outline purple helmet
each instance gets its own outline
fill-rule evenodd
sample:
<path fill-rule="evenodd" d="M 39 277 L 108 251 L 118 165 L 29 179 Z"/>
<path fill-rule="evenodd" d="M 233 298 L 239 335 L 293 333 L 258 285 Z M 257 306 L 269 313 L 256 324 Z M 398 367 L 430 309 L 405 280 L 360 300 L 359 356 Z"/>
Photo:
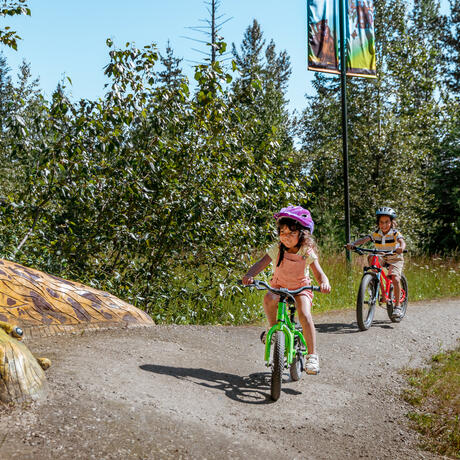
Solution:
<path fill-rule="evenodd" d="M 295 220 L 305 227 L 309 230 L 312 235 L 314 227 L 314 221 L 312 220 L 310 212 L 300 206 L 289 206 L 281 209 L 278 213 L 274 214 L 274 218 L 278 221 L 280 219 L 284 217 L 289 218 Z"/>

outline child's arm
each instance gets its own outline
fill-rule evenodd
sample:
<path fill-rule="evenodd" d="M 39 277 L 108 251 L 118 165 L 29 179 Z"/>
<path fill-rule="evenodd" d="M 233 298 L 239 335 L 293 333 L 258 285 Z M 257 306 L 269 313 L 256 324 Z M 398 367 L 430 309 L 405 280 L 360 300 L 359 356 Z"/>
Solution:
<path fill-rule="evenodd" d="M 254 277 L 258 275 L 261 272 L 270 264 L 272 260 L 270 256 L 268 254 L 264 254 L 266 255 L 262 258 L 252 266 L 249 269 L 247 273 L 243 277 L 242 281 L 244 285 L 252 284 L 254 280 Z"/>
<path fill-rule="evenodd" d="M 312 262 L 310 266 L 313 272 L 315 278 L 318 283 L 319 285 L 320 283 L 321 292 L 325 293 L 329 293 L 331 290 L 331 286 L 330 286 L 328 278 L 323 271 L 317 259 Z"/>
<path fill-rule="evenodd" d="M 365 243 L 369 241 L 371 241 L 371 237 L 367 235 L 367 236 L 361 238 L 356 240 L 353 242 L 347 243 L 346 247 L 347 249 L 351 249 L 355 246 L 357 246 Z"/>
<path fill-rule="evenodd" d="M 406 248 L 406 244 L 404 240 L 404 238 L 400 237 L 396 240 L 398 241 L 400 245 L 395 251 L 395 253 L 401 254 L 405 249 Z"/>

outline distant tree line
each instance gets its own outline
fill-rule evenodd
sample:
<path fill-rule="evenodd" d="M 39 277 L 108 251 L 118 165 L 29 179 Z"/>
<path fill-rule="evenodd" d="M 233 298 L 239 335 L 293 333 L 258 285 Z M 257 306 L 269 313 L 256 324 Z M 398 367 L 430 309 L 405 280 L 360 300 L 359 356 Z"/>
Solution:
<path fill-rule="evenodd" d="M 170 45 L 163 54 L 152 44 L 139 49 L 131 44 L 119 50 L 108 40 L 109 60 L 104 71 L 110 82 L 103 99 L 72 101 L 67 94 L 65 81 L 59 83 L 50 100 L 46 99 L 28 64 L 23 64 L 14 82 L 6 59 L 0 56 L 0 256 L 107 290 L 149 311 L 158 320 L 177 321 L 202 320 L 207 308 L 240 276 L 250 254 L 265 247 L 273 237 L 272 212 L 292 202 L 312 208 L 321 247 L 339 250 L 344 242 L 340 112 L 338 79 L 316 74 L 314 96 L 308 96 L 303 114 L 289 114 L 286 95 L 291 68 L 288 54 L 265 40 L 256 20 L 246 30 L 240 46 L 233 44 L 231 65 L 218 59 L 226 52 L 226 43 L 218 42 L 216 61 L 197 66 L 194 86 L 189 83 Z M 442 17 L 437 0 L 415 1 L 412 10 L 400 0 L 375 1 L 379 75 L 376 80 L 348 79 L 349 110 L 351 215 L 354 234 L 366 231 L 373 225 L 373 208 L 384 203 L 398 209 L 402 227 L 415 250 L 450 253 L 459 249 L 460 225 L 458 37 L 459 0 L 452 2 L 450 16 Z M 174 298 L 174 309 L 166 299 Z"/>
<path fill-rule="evenodd" d="M 349 127 L 350 200 L 352 232 L 355 236 L 366 232 L 375 225 L 373 210 L 382 205 L 392 206 L 398 211 L 401 228 L 409 239 L 411 250 L 419 249 L 435 253 L 449 253 L 460 248 L 460 179 L 459 62 L 460 56 L 459 33 L 460 0 L 451 0 L 451 16 L 440 15 L 440 6 L 438 0 L 414 0 L 412 8 L 408 2 L 398 0 L 374 1 L 377 62 L 377 80 L 349 78 L 347 83 Z M 344 241 L 343 182 L 342 166 L 340 89 L 338 79 L 317 73 L 314 82 L 315 94 L 307 98 L 307 107 L 297 123 L 298 132 L 302 140 L 303 164 L 309 172 L 311 205 L 318 220 L 318 229 L 322 241 L 337 247 Z"/>

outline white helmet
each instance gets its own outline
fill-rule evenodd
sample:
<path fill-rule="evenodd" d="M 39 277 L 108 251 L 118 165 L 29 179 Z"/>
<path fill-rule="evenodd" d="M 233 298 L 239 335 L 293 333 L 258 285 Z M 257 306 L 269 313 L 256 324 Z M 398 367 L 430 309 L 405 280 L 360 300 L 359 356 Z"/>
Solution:
<path fill-rule="evenodd" d="M 376 216 L 385 215 L 389 216 L 392 220 L 395 218 L 396 218 L 396 213 L 393 209 L 389 207 L 383 206 L 384 207 L 379 207 L 376 211 Z"/>

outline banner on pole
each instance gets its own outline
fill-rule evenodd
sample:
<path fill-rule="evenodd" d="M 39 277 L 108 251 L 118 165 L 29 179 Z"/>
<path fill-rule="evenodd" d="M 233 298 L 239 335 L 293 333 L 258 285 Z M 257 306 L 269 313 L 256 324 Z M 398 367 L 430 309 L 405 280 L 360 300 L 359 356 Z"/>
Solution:
<path fill-rule="evenodd" d="M 338 5 L 336 0 L 307 0 L 308 24 L 308 69 L 312 70 L 339 74 L 339 50 L 338 46 L 339 40 L 339 20 Z"/>
<path fill-rule="evenodd" d="M 351 76 L 359 76 L 371 78 L 376 78 L 376 65 L 374 27 L 374 7 L 373 0 L 307 0 L 308 20 L 308 70 L 340 74 L 339 62 L 340 47 L 339 38 L 339 1 L 346 1 L 345 35 L 346 45 L 346 75 Z"/>

